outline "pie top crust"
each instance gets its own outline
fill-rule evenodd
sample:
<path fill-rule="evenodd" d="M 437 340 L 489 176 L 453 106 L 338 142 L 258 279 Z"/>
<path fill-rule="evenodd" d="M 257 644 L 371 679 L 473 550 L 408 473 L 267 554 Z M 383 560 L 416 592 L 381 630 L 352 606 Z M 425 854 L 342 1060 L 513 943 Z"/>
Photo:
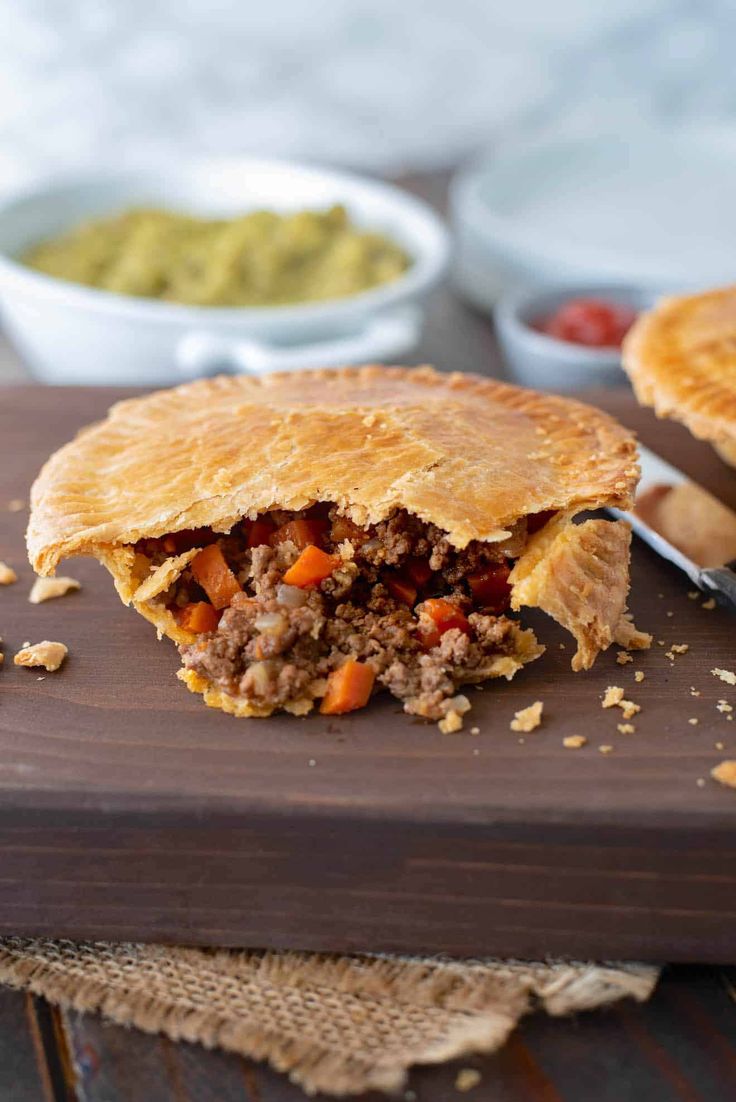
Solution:
<path fill-rule="evenodd" d="M 736 286 L 695 295 L 664 298 L 650 311 L 641 315 L 624 340 L 623 362 L 640 403 L 654 408 L 657 416 L 673 418 L 684 423 L 696 437 L 716 442 L 725 448 L 736 448 Z"/>
<path fill-rule="evenodd" d="M 450 542 L 460 549 L 473 540 L 502 540 L 517 517 L 548 510 L 576 511 L 608 504 L 629 507 L 638 475 L 634 437 L 607 415 L 584 404 L 469 375 L 437 373 L 433 368 L 367 367 L 272 375 L 264 378 L 224 377 L 204 380 L 115 404 L 104 421 L 87 428 L 49 459 L 34 484 L 27 540 L 31 563 L 39 574 L 52 573 L 62 556 L 92 553 L 112 567 L 139 538 L 205 526 L 226 532 L 240 519 L 273 508 L 300 510 L 316 500 L 334 501 L 359 524 L 375 524 L 400 506 L 447 531 Z M 112 569 L 119 581 L 130 571 Z"/>

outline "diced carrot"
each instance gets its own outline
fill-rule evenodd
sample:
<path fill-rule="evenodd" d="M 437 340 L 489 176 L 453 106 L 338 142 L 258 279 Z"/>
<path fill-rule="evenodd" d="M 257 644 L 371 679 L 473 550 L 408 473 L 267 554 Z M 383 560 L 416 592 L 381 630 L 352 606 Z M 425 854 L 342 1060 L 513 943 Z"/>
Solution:
<path fill-rule="evenodd" d="M 234 574 L 227 565 L 221 549 L 218 544 L 214 543 L 205 548 L 192 560 L 191 568 L 194 578 L 205 591 L 215 609 L 222 609 L 228 606 L 236 594 L 241 592 L 241 588 Z"/>
<path fill-rule="evenodd" d="M 382 579 L 390 594 L 397 600 L 411 607 L 416 603 L 417 597 L 417 590 L 411 581 L 397 573 L 385 573 Z"/>
<path fill-rule="evenodd" d="M 196 634 L 209 632 L 215 630 L 219 621 L 219 615 L 213 606 L 207 602 L 190 602 L 177 611 L 176 618 L 180 627 Z"/>
<path fill-rule="evenodd" d="M 510 568 L 505 562 L 485 567 L 481 570 L 467 576 L 468 583 L 474 600 L 479 606 L 495 612 L 503 612 L 508 606 L 511 594 L 511 588 L 508 583 Z"/>
<path fill-rule="evenodd" d="M 411 557 L 406 562 L 404 568 L 406 572 L 417 588 L 421 588 L 427 584 L 432 576 L 432 571 L 427 559 L 416 557 Z"/>
<path fill-rule="evenodd" d="M 418 636 L 422 644 L 426 649 L 430 649 L 438 644 L 443 634 L 455 627 L 466 634 L 470 634 L 470 624 L 462 611 L 454 602 L 441 598 L 432 598 L 425 601 L 417 607 L 419 618 Z"/>
<path fill-rule="evenodd" d="M 343 714 L 363 707 L 369 700 L 375 680 L 375 672 L 370 665 L 349 659 L 340 667 L 329 674 L 326 692 L 320 707 L 320 713 L 327 715 Z"/>
<path fill-rule="evenodd" d="M 273 522 L 268 517 L 259 517 L 254 520 L 246 522 L 247 543 L 247 547 L 251 549 L 269 543 L 274 530 Z"/>
<path fill-rule="evenodd" d="M 299 557 L 291 567 L 285 573 L 283 579 L 284 583 L 301 588 L 305 588 L 317 585 L 332 574 L 339 562 L 337 558 L 326 553 L 314 545 L 309 545 L 301 553 Z"/>
<path fill-rule="evenodd" d="M 272 546 L 288 540 L 292 541 L 299 549 L 303 549 L 310 545 L 319 545 L 329 525 L 328 521 L 317 519 L 304 519 L 300 518 L 289 522 L 277 528 L 270 538 L 270 542 Z"/>
<path fill-rule="evenodd" d="M 365 541 L 368 537 L 366 530 L 360 527 L 352 521 L 349 517 L 343 516 L 336 516 L 332 523 L 330 535 L 332 542 L 336 544 L 346 540 L 359 544 Z"/>

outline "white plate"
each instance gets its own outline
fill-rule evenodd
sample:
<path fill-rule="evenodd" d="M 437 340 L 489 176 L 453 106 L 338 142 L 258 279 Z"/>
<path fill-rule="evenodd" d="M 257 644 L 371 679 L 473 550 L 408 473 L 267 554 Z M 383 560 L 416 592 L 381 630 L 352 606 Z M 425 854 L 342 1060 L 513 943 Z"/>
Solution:
<path fill-rule="evenodd" d="M 288 162 L 235 158 L 219 158 L 83 178 L 66 179 L 23 192 L 0 207 L 0 294 L 5 328 L 23 357 L 42 380 L 57 383 L 164 384 L 219 370 L 258 373 L 392 358 L 409 350 L 418 339 L 426 297 L 445 272 L 449 250 L 448 232 L 430 207 L 397 188 L 355 175 Z M 157 204 L 205 215 L 233 214 L 260 207 L 283 211 L 323 207 L 343 202 L 355 224 L 382 232 L 404 247 L 413 263 L 399 279 L 353 296 L 324 302 L 262 308 L 194 307 L 120 295 L 62 281 L 33 271 L 13 259 L 33 242 L 58 233 L 86 217 L 113 212 L 129 205 Z"/>
<path fill-rule="evenodd" d="M 458 236 L 455 275 L 462 290 L 479 305 L 489 306 L 505 291 L 542 285 L 618 282 L 667 290 L 697 288 L 736 280 L 736 129 L 680 129 L 599 135 L 591 138 L 549 139 L 503 151 L 483 160 L 454 180 L 451 199 L 452 216 Z"/>

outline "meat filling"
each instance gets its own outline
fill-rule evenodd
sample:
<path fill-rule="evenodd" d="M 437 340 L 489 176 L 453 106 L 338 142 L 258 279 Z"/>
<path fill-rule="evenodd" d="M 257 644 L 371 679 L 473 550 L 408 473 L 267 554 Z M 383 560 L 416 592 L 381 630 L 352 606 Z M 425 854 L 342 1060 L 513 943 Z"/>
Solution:
<path fill-rule="evenodd" d="M 197 634 L 197 640 L 179 647 L 185 666 L 229 694 L 275 710 L 300 700 L 322 698 L 322 711 L 329 714 L 352 710 L 383 686 L 403 702 L 406 712 L 437 720 L 454 710 L 461 713 L 470 705 L 457 689 L 490 676 L 495 659 L 514 652 L 516 624 L 505 616 L 509 601 L 508 573 L 540 518 L 518 521 L 506 542 L 493 544 L 474 542 L 460 552 L 451 546 L 442 531 L 402 510 L 369 529 L 359 527 L 333 507 L 321 504 L 298 514 L 275 510 L 252 521 L 244 520 L 225 536 L 202 530 L 142 541 L 135 548 L 157 566 L 168 557 L 194 547 L 203 548 L 162 598 L 182 626 Z"/>

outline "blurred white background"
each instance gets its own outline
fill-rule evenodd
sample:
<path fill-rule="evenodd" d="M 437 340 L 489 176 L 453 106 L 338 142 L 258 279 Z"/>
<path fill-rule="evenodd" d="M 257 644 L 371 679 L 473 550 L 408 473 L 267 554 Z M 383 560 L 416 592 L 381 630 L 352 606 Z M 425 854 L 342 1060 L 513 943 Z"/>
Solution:
<path fill-rule="evenodd" d="M 529 129 L 584 129 L 613 121 L 622 128 L 642 119 L 736 119 L 736 7 L 731 0 L 449 0 L 203 0 L 0 0 L 0 189 L 5 191 L 40 171 L 186 152 L 253 152 L 291 155 L 390 172 L 452 164 L 477 148 Z"/>

